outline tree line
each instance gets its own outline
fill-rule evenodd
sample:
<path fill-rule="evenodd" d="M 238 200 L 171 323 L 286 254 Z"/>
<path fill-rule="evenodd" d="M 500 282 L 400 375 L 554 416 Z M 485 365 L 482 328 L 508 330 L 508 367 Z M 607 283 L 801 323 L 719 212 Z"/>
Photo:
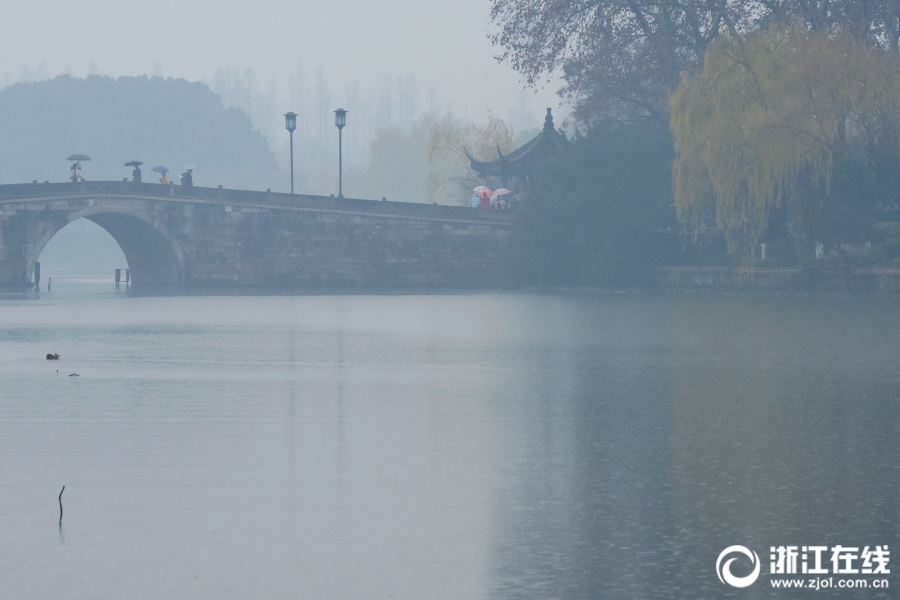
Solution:
<path fill-rule="evenodd" d="M 764 29 L 773 22 L 797 22 L 810 31 L 828 31 L 843 30 L 869 47 L 897 51 L 900 46 L 900 5 L 894 0 L 628 0 L 491 0 L 492 41 L 503 50 L 499 57 L 521 73 L 527 83 L 534 84 L 550 74 L 561 72 L 565 83 L 562 92 L 571 97 L 581 118 L 592 118 L 610 113 L 650 115 L 666 120 L 668 95 L 678 84 L 682 73 L 698 69 L 712 41 L 724 35 L 742 39 Z"/>
<path fill-rule="evenodd" d="M 524 244 L 521 255 L 533 257 L 526 271 L 559 277 L 560 270 L 539 262 L 543 243 L 556 264 L 590 261 L 612 265 L 634 263 L 614 277 L 587 276 L 585 268 L 564 270 L 570 282 L 592 283 L 642 277 L 653 264 L 705 260 L 751 263 L 760 260 L 761 243 L 768 245 L 768 262 L 799 263 L 812 259 L 816 244 L 838 251 L 875 244 L 852 260 L 887 263 L 900 259 L 900 238 L 900 66 L 900 3 L 892 0 L 492 0 L 492 38 L 505 60 L 533 86 L 556 74 L 565 82 L 559 93 L 571 100 L 584 137 L 542 175 L 551 196 L 533 198 L 529 225 L 534 245 Z M 649 194 L 647 181 L 667 180 L 668 186 L 655 186 L 655 202 L 642 201 L 619 183 L 628 182 Z M 650 244 L 647 239 L 663 240 L 672 225 L 678 240 Z M 611 143 L 624 149 L 617 155 L 603 149 Z M 617 232 L 608 231 L 615 220 L 624 222 Z M 603 180 L 608 162 L 618 167 Z M 641 261 L 622 261 L 620 252 Z M 591 251 L 584 240 L 596 238 Z"/>

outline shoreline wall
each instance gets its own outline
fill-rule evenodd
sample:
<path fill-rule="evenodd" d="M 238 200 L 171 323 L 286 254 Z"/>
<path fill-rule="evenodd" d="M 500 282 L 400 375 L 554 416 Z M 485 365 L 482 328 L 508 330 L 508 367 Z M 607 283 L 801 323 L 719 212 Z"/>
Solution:
<path fill-rule="evenodd" d="M 712 266 L 681 266 L 659 267 L 656 271 L 656 282 L 659 287 L 719 290 L 766 290 L 801 291 L 900 292 L 900 268 L 860 268 L 822 265 L 791 268 L 767 268 Z"/>

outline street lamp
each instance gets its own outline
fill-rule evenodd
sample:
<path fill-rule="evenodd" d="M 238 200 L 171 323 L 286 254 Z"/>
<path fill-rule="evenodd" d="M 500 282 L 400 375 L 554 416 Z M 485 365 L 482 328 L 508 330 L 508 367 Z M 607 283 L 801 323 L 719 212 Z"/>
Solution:
<path fill-rule="evenodd" d="M 291 194 L 294 195 L 294 174 L 293 145 L 293 133 L 296 128 L 296 114 L 292 112 L 285 113 L 285 125 L 290 134 L 290 160 L 291 182 Z"/>
<path fill-rule="evenodd" d="M 342 130 L 346 123 L 346 115 L 348 111 L 340 108 L 335 111 L 335 124 L 339 131 L 339 192 L 338 197 L 343 199 L 342 190 Z"/>

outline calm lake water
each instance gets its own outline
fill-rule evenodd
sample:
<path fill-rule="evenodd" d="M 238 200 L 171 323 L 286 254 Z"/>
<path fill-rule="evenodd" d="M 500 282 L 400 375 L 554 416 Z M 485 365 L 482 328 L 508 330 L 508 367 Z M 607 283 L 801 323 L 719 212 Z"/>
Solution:
<path fill-rule="evenodd" d="M 900 298 L 608 293 L 552 295 L 506 294 L 436 296 L 130 297 L 106 284 L 54 281 L 52 294 L 0 297 L 0 598 L 438 598 L 791 598 L 768 585 L 770 545 L 891 546 L 900 570 L 900 468 L 897 439 L 900 420 Z M 742 591 L 721 584 L 714 565 L 721 550 L 736 543 L 759 552 L 764 575 Z M 831 591 L 820 597 L 889 597 L 887 593 Z M 61 527 L 57 496 L 65 484 Z M 43 359 L 48 351 L 62 354 L 58 362 Z"/>

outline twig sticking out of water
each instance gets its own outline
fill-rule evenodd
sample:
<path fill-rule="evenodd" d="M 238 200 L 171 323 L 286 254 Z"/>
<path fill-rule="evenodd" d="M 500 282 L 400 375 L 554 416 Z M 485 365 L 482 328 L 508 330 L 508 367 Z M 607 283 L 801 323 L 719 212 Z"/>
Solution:
<path fill-rule="evenodd" d="M 61 501 L 61 497 L 65 489 L 65 486 L 63 486 L 59 496 L 60 516 L 59 521 L 60 527 L 63 515 L 63 509 Z"/>

